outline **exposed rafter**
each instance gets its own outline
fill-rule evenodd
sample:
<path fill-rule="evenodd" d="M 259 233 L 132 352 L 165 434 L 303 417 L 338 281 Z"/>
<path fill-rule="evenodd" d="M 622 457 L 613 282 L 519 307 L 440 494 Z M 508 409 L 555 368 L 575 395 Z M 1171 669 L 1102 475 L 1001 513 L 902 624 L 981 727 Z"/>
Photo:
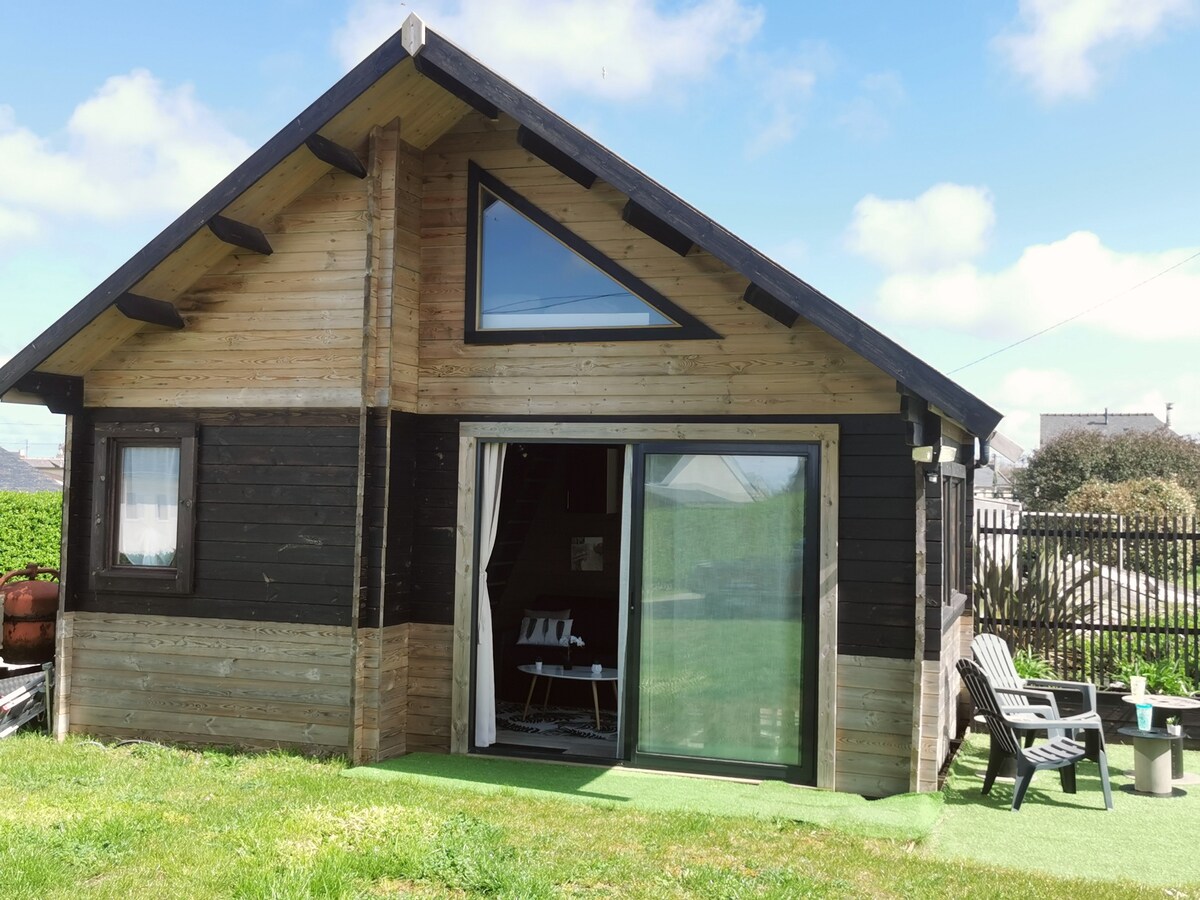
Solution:
<path fill-rule="evenodd" d="M 264 233 L 256 227 L 218 215 L 214 215 L 207 223 L 210 229 L 220 240 L 247 250 L 269 256 L 273 251 Z"/>
<path fill-rule="evenodd" d="M 115 302 L 116 308 L 126 317 L 130 319 L 177 330 L 185 327 L 185 323 L 175 306 L 169 302 L 130 293 L 124 293 Z"/>
<path fill-rule="evenodd" d="M 424 76 L 476 110 L 490 120 L 497 120 L 499 116 L 498 107 L 433 63 L 420 56 L 416 56 L 413 60 L 415 68 Z"/>
<path fill-rule="evenodd" d="M 634 201 L 629 199 L 622 211 L 622 218 L 625 222 L 638 229 L 681 256 L 686 256 L 693 246 L 692 240 Z"/>
<path fill-rule="evenodd" d="M 367 173 L 364 165 L 353 151 L 330 140 L 315 132 L 305 140 L 305 144 L 315 157 L 324 162 L 360 179 L 365 178 Z"/>
<path fill-rule="evenodd" d="M 911 447 L 923 446 L 927 444 L 931 435 L 926 426 L 929 415 L 928 402 L 912 392 L 902 384 L 897 383 L 897 391 L 901 394 L 900 414 L 905 423 L 906 439 L 907 444 Z"/>
<path fill-rule="evenodd" d="M 517 130 L 517 144 L 585 188 L 591 189 L 596 180 L 596 175 L 590 170 L 546 140 L 522 125 Z"/>
<path fill-rule="evenodd" d="M 20 377 L 13 387 L 17 392 L 38 396 L 51 412 L 61 414 L 75 414 L 81 412 L 83 407 L 84 382 L 82 377 L 40 372 L 36 370 Z"/>
<path fill-rule="evenodd" d="M 793 326 L 800 317 L 797 311 L 790 305 L 783 302 L 767 291 L 752 282 L 746 289 L 743 296 L 745 302 L 789 328 Z"/>

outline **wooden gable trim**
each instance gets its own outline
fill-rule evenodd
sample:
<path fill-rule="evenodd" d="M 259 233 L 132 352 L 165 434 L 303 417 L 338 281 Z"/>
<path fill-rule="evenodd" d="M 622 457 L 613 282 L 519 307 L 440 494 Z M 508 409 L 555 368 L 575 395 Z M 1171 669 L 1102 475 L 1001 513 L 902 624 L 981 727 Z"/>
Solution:
<path fill-rule="evenodd" d="M 686 256 L 694 245 L 692 240 L 631 199 L 626 204 L 622 211 L 622 220 L 641 231 L 681 256 Z"/>
<path fill-rule="evenodd" d="M 596 181 L 596 175 L 571 157 L 546 140 L 524 126 L 518 126 L 516 139 L 517 144 L 586 189 L 590 189 Z"/>
<path fill-rule="evenodd" d="M 264 255 L 271 255 L 273 250 L 264 233 L 257 227 L 219 215 L 215 215 L 206 223 L 214 235 L 224 242 L 244 249 Z"/>
<path fill-rule="evenodd" d="M 34 371 L 20 377 L 13 386 L 17 392 L 38 396 L 51 412 L 59 414 L 75 414 L 83 411 L 83 403 L 84 383 L 81 377 Z"/>
<path fill-rule="evenodd" d="M 408 56 L 402 44 L 401 34 L 397 32 L 247 159 L 209 192 L 22 350 L 0 369 L 0 397 L 14 388 L 18 380 L 34 370 L 153 270 L 162 260 L 181 247 L 192 236 L 322 127 L 339 112 Z"/>
<path fill-rule="evenodd" d="M 146 297 L 131 293 L 124 293 L 115 302 L 115 306 L 126 318 L 177 330 L 185 327 L 185 323 L 175 306 L 170 302 Z"/>
<path fill-rule="evenodd" d="M 413 61 L 418 72 L 489 119 L 496 120 L 500 116 L 497 106 L 423 56 L 416 56 Z"/>
<path fill-rule="evenodd" d="M 366 167 L 353 151 L 334 142 L 317 133 L 312 133 L 304 142 L 309 151 L 318 159 L 329 164 L 348 174 L 361 179 L 365 178 L 367 174 Z"/>
<path fill-rule="evenodd" d="M 786 327 L 791 328 L 800 317 L 794 308 L 752 282 L 746 289 L 743 295 L 743 300 L 749 305 L 769 316 Z"/>
<path fill-rule="evenodd" d="M 766 258 L 758 251 L 674 195 L 528 95 L 509 84 L 435 32 L 426 30 L 418 59 L 444 72 L 591 171 L 638 203 L 643 208 L 702 247 L 788 307 L 935 404 L 978 436 L 989 436 L 1002 417 L 1000 413 L 799 278 Z"/>

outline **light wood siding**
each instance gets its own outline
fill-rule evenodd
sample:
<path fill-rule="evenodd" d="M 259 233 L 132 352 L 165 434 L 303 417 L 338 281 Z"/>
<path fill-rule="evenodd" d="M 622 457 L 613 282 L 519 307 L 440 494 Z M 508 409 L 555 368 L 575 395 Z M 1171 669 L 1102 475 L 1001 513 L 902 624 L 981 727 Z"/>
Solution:
<path fill-rule="evenodd" d="M 947 608 L 944 613 L 940 642 L 940 656 L 938 660 L 926 660 L 921 663 L 921 694 L 919 758 L 915 790 L 930 791 L 939 789 L 939 772 L 949 753 L 951 741 L 959 734 L 959 712 L 960 678 L 955 667 L 963 649 L 963 622 L 969 622 L 969 617 L 962 615 L 954 608 Z"/>
<path fill-rule="evenodd" d="M 195 280 L 178 300 L 186 326 L 179 332 L 146 327 L 96 363 L 85 379 L 85 403 L 90 406 L 157 407 L 356 407 L 360 399 L 363 285 L 367 245 L 365 223 L 367 199 L 364 181 L 346 174 L 330 171 L 276 216 L 265 230 L 274 252 L 267 256 L 237 249 Z"/>
<path fill-rule="evenodd" d="M 651 414 L 743 415 L 784 413 L 895 412 L 899 406 L 894 380 L 821 331 L 802 321 L 789 330 L 741 300 L 748 281 L 699 248 L 682 257 L 620 220 L 626 197 L 601 181 L 588 191 L 520 148 L 515 141 L 515 123 L 504 117 L 498 125 L 473 114 L 428 148 L 424 156 L 424 187 L 421 235 L 420 412 L 524 415 Z M 725 337 L 721 340 L 492 345 L 463 345 L 468 161 L 473 161 Z"/>
<path fill-rule="evenodd" d="M 196 618 L 116 615 L 78 612 L 70 615 L 62 652 L 71 654 L 70 731 L 112 738 L 138 737 L 192 744 L 216 744 L 263 748 L 288 747 L 319 754 L 346 753 L 349 724 L 351 663 L 350 629 L 346 627 Z"/>
<path fill-rule="evenodd" d="M 362 762 L 376 761 L 404 754 L 407 750 L 406 736 L 408 700 L 408 644 L 410 625 L 404 624 L 380 629 L 365 629 L 360 632 L 362 644 L 362 656 L 365 673 L 364 684 L 364 727 L 360 747 Z"/>
<path fill-rule="evenodd" d="M 914 661 L 875 657 L 839 655 L 837 669 L 836 789 L 871 796 L 884 796 L 908 791 L 913 713 L 912 688 Z"/>
<path fill-rule="evenodd" d="M 385 204 L 391 202 L 394 209 L 394 237 L 392 257 L 392 304 L 389 354 L 391 387 L 390 405 L 395 409 L 411 412 L 416 411 L 419 352 L 418 342 L 420 275 L 420 232 L 423 162 L 421 153 L 397 137 L 393 156 L 392 179 L 394 187 L 389 198 L 385 193 Z M 377 396 L 376 405 L 387 406 L 389 402 Z"/>
<path fill-rule="evenodd" d="M 411 623 L 408 627 L 408 678 L 407 751 L 450 752 L 453 640 L 453 630 L 451 626 Z"/>

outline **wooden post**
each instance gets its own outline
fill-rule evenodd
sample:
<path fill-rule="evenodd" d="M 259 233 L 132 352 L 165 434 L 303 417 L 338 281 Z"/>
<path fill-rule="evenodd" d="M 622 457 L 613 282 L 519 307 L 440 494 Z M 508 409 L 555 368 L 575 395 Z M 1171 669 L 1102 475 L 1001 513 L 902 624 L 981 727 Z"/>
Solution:
<path fill-rule="evenodd" d="M 919 465 L 914 465 L 915 578 L 914 583 L 914 643 L 913 666 L 913 715 L 910 769 L 910 790 L 915 792 L 921 789 L 921 767 L 924 736 L 923 721 L 923 688 L 926 605 L 926 582 L 927 560 L 926 529 L 927 504 L 924 471 Z"/>
<path fill-rule="evenodd" d="M 73 642 L 73 614 L 66 611 L 66 599 L 68 591 L 68 569 L 70 538 L 70 511 L 72 495 L 73 465 L 74 414 L 65 416 L 64 445 L 64 478 L 62 490 L 62 511 L 60 559 L 59 563 L 60 581 L 56 627 L 56 640 L 53 693 L 53 709 L 48 711 L 51 732 L 57 740 L 63 740 L 70 730 L 70 695 Z"/>

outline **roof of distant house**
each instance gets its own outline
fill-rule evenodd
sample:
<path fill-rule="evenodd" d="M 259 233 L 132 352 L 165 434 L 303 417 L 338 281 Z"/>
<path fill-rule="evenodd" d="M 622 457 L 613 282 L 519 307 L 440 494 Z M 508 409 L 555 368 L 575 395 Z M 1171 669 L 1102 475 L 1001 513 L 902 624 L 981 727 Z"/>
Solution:
<path fill-rule="evenodd" d="M 28 492 L 61 491 L 62 486 L 53 479 L 31 466 L 16 453 L 0 448 L 0 490 L 7 491 Z"/>
<path fill-rule="evenodd" d="M 1087 414 L 1040 414 L 1040 441 L 1042 445 L 1070 431 L 1081 430 L 1109 435 L 1115 435 L 1131 432 L 1151 433 L 1164 430 L 1170 430 L 1168 425 L 1152 413 L 1121 414 L 1106 412 Z"/>

